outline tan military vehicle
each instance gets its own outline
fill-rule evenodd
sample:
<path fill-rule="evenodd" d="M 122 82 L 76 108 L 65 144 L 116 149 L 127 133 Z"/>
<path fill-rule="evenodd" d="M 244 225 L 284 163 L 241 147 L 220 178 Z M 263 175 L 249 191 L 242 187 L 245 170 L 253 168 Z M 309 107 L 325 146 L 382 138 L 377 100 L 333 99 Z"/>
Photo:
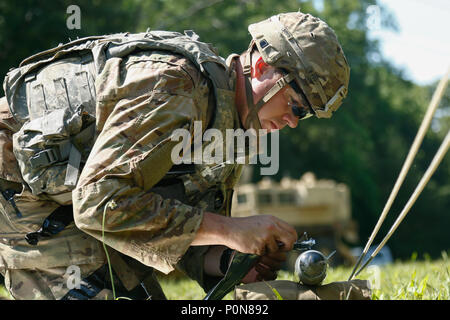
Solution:
<path fill-rule="evenodd" d="M 279 183 L 266 178 L 255 184 L 245 183 L 237 186 L 233 197 L 232 216 L 239 217 L 263 214 L 271 214 L 289 223 L 296 228 L 299 236 L 306 231 L 309 237 L 315 238 L 317 244 L 312 248 L 322 251 L 326 256 L 335 250 L 337 251 L 329 263 L 333 265 L 343 264 L 350 265 L 354 264 L 354 259 L 344 241 L 349 244 L 356 243 L 357 239 L 356 223 L 351 218 L 350 189 L 344 184 L 329 180 L 317 180 L 313 173 L 307 172 L 298 180 L 283 178 Z M 295 260 L 299 253 L 292 252 L 285 267 L 289 270 L 293 270 Z"/>

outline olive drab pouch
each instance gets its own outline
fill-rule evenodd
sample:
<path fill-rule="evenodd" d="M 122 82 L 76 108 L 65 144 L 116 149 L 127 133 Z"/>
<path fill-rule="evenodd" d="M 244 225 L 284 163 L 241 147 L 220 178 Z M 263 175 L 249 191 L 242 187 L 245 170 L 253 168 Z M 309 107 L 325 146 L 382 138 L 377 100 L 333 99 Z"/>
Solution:
<path fill-rule="evenodd" d="M 371 300 L 372 292 L 370 286 L 370 282 L 366 280 L 355 279 L 350 281 L 342 281 L 329 283 L 324 285 L 308 286 L 292 281 L 284 280 L 265 281 L 246 284 L 235 287 L 235 300 Z"/>
<path fill-rule="evenodd" d="M 21 129 L 13 135 L 13 151 L 18 163 L 22 177 L 34 196 L 39 196 L 43 194 L 63 205 L 71 203 L 71 191 L 75 186 L 83 163 L 87 158 L 89 150 L 94 141 L 95 127 L 95 68 L 92 54 L 90 50 L 96 38 L 87 38 L 82 41 L 78 40 L 66 45 L 61 45 L 56 48 L 39 53 L 23 61 L 19 67 L 11 70 L 5 78 L 4 87 L 6 96 L 11 113 L 15 120 L 21 124 Z"/>
<path fill-rule="evenodd" d="M 70 191 L 75 187 L 79 174 L 82 157 L 86 158 L 90 149 L 89 143 L 93 140 L 95 129 L 95 119 L 85 111 L 82 104 L 73 111 L 68 108 L 58 109 L 46 112 L 42 116 L 26 121 L 20 130 L 13 135 L 13 151 L 16 157 L 24 180 L 28 185 L 35 196 L 44 193 L 51 195 L 63 194 Z"/>

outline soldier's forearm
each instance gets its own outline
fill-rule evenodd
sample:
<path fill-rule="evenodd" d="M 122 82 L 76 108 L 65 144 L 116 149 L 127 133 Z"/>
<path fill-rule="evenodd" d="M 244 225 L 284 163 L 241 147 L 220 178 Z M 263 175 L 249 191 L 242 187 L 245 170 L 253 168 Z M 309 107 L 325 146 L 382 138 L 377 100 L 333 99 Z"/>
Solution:
<path fill-rule="evenodd" d="M 195 246 L 204 245 L 222 245 L 227 246 L 228 242 L 227 239 L 229 239 L 231 232 L 231 226 L 232 222 L 231 218 L 209 212 L 205 212 L 203 218 L 202 222 L 191 245 Z"/>

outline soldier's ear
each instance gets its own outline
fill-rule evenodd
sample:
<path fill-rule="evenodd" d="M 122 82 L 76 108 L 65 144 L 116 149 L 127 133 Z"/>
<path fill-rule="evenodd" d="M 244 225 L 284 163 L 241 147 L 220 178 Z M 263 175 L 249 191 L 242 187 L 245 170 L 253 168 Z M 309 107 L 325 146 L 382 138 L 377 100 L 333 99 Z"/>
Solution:
<path fill-rule="evenodd" d="M 264 62 L 264 61 L 261 55 L 256 62 L 254 67 L 252 70 L 252 75 L 254 78 L 258 78 L 262 76 L 267 70 L 270 66 Z"/>

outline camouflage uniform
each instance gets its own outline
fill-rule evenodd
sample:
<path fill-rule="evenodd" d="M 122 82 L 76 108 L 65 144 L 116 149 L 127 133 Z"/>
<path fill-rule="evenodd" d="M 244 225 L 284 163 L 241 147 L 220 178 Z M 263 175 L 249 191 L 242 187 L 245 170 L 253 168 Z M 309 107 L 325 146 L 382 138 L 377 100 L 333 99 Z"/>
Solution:
<path fill-rule="evenodd" d="M 207 290 L 219 280 L 203 274 L 203 258 L 209 246 L 190 247 L 206 211 L 229 215 L 233 187 L 241 173 L 242 165 L 228 164 L 216 170 L 210 170 L 211 165 L 195 165 L 194 170 L 172 179 L 165 174 L 172 168 L 171 150 L 178 142 L 170 140 L 174 129 L 183 128 L 193 133 L 194 121 L 201 121 L 204 128 L 240 128 L 240 123 L 234 105 L 234 66 L 228 68 L 229 90 L 220 90 L 222 105 L 215 107 L 211 84 L 198 67 L 184 56 L 166 51 L 146 50 L 108 59 L 95 79 L 95 142 L 83 167 L 76 187 L 72 192 L 72 201 L 43 192 L 36 195 L 24 181 L 12 149 L 12 135 L 22 127 L 12 115 L 4 98 L 0 99 L 0 189 L 17 191 L 10 201 L 0 195 L 0 272 L 5 275 L 6 287 L 15 299 L 60 299 L 69 291 L 67 267 L 74 265 L 80 268 L 83 279 L 106 264 L 102 241 L 107 245 L 114 271 L 126 289 L 131 290 L 143 281 L 152 297 L 165 298 L 153 272 L 153 268 L 167 274 L 178 267 Z M 31 246 L 24 239 L 24 234 L 37 230 L 48 215 L 58 206 L 72 202 L 75 221 L 58 234 L 47 239 L 42 239 L 37 246 Z M 228 58 L 228 66 L 233 62 Z"/>

